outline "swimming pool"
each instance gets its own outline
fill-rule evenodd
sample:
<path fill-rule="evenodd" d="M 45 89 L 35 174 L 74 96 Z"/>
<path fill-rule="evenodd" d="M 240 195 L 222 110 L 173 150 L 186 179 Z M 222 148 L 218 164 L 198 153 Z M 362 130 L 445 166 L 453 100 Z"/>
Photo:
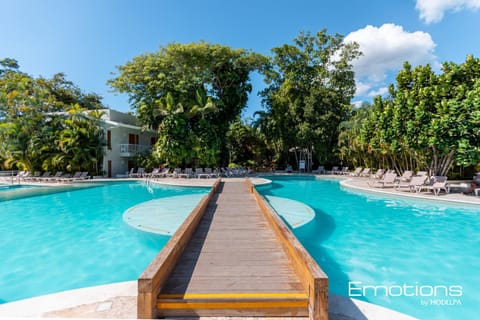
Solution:
<path fill-rule="evenodd" d="M 80 188 L 71 187 L 52 194 L 35 194 L 18 199 L 0 202 L 0 304 L 31 297 L 77 288 L 136 279 L 164 245 L 168 241 L 169 237 L 136 230 L 125 223 L 121 217 L 124 212 L 137 204 L 159 198 L 191 194 L 207 194 L 210 188 L 161 186 L 147 187 L 139 182 L 124 182 L 120 183 L 108 183 Z M 197 203 L 191 203 L 192 209 Z"/>
<path fill-rule="evenodd" d="M 478 206 L 464 206 L 405 198 L 391 198 L 348 190 L 341 187 L 338 180 L 328 180 L 303 177 L 267 177 L 273 181 L 272 186 L 256 187 L 261 194 L 289 198 L 303 202 L 314 209 L 316 215 L 313 221 L 292 231 L 328 275 L 330 292 L 374 303 L 423 319 L 476 319 L 478 311 L 479 297 L 475 290 L 480 286 L 480 277 L 476 276 L 480 268 L 480 211 Z"/>

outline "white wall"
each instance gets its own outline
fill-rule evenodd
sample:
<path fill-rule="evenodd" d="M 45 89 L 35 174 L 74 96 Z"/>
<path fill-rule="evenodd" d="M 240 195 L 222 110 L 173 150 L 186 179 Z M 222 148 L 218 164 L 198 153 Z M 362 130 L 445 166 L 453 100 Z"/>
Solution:
<path fill-rule="evenodd" d="M 108 173 L 108 161 L 110 160 L 112 164 L 112 177 L 116 177 L 116 175 L 122 175 L 128 173 L 128 161 L 133 159 L 133 157 L 125 157 L 120 154 L 120 144 L 129 144 L 129 134 L 139 135 L 139 144 L 149 146 L 151 145 L 151 137 L 158 137 L 155 131 L 149 131 L 141 132 L 141 128 L 133 125 L 136 123 L 136 117 L 113 110 L 108 110 L 103 118 L 106 120 L 105 125 L 105 137 L 107 137 L 107 131 L 111 131 L 111 149 L 110 151 L 106 145 L 105 149 L 105 153 L 102 170 L 104 171 L 106 176 Z"/>

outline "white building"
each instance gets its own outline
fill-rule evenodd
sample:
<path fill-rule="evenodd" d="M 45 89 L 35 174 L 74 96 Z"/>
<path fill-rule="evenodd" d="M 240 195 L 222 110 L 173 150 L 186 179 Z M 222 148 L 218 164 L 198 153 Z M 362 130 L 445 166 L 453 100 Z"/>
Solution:
<path fill-rule="evenodd" d="M 110 109 L 101 109 L 104 114 L 102 117 L 105 125 L 106 149 L 102 167 L 107 177 L 120 177 L 126 175 L 134 165 L 132 159 L 137 154 L 151 149 L 156 142 L 158 137 L 157 132 L 150 130 L 146 130 L 142 131 L 135 116 Z"/>

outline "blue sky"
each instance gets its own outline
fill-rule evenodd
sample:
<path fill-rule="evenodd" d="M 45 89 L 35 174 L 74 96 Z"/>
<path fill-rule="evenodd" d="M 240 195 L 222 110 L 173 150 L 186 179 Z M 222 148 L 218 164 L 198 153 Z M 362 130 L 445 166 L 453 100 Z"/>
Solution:
<path fill-rule="evenodd" d="M 202 40 L 251 50 L 270 55 L 270 49 L 292 41 L 301 30 L 315 32 L 325 28 L 332 34 L 339 33 L 345 36 L 346 41 L 357 41 L 365 54 L 354 64 L 357 77 L 357 95 L 353 102 L 370 101 L 375 94 L 382 94 L 406 59 L 414 65 L 430 63 L 438 69 L 443 61 L 463 62 L 468 53 L 480 58 L 480 44 L 477 33 L 480 29 L 480 0 L 345 0 L 331 1 L 309 0 L 244 0 L 240 1 L 210 0 L 197 1 L 161 0 L 0 0 L 0 58 L 10 57 L 18 60 L 22 71 L 37 76 L 49 77 L 58 72 L 63 72 L 85 92 L 95 92 L 104 97 L 103 102 L 109 107 L 123 111 L 130 111 L 127 96 L 113 94 L 106 83 L 116 71 L 115 66 L 123 64 L 139 54 L 155 51 L 171 42 L 188 43 Z M 261 106 L 255 92 L 262 88 L 261 77 L 253 76 L 254 89 L 244 116 L 248 117 Z"/>

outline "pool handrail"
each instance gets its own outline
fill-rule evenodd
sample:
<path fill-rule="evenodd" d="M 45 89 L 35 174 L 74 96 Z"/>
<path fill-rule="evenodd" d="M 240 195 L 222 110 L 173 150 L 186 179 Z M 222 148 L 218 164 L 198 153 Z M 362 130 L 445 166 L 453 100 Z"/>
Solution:
<path fill-rule="evenodd" d="M 262 212 L 265 216 L 281 241 L 289 259 L 303 284 L 307 292 L 309 301 L 309 318 L 315 320 L 328 320 L 328 277 L 319 266 L 298 240 L 292 232 L 268 203 L 258 192 L 250 180 L 246 177 L 245 182 L 250 191 L 254 196 Z"/>
<path fill-rule="evenodd" d="M 157 318 L 157 296 L 174 268 L 195 231 L 205 212 L 211 199 L 217 191 L 221 179 L 217 179 L 209 192 L 192 211 L 163 248 L 147 267 L 141 275 L 138 280 L 137 315 L 138 319 L 148 319 Z"/>

